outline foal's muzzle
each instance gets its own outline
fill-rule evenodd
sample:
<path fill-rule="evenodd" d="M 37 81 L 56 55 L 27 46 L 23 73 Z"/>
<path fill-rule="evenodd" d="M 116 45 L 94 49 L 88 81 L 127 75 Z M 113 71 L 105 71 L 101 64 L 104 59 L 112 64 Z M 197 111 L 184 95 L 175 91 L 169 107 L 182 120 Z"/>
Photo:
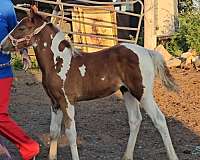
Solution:
<path fill-rule="evenodd" d="M 14 47 L 9 39 L 5 39 L 7 40 L 2 41 L 0 47 L 1 45 L 0 49 L 1 53 L 6 54 L 11 54 L 9 53 L 15 51 L 15 47 Z"/>

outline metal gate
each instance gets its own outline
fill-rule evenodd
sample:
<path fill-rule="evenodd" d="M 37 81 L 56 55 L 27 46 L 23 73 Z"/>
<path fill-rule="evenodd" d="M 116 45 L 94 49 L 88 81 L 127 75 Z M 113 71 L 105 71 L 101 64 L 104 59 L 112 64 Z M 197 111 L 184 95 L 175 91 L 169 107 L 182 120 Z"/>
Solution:
<path fill-rule="evenodd" d="M 118 43 L 126 42 L 131 43 L 137 43 L 143 17 L 143 4 L 141 0 L 127 0 L 125 1 L 117 0 L 114 2 L 101 2 L 86 0 L 78 0 L 74 1 L 64 0 L 51 1 L 47 0 L 37 0 L 39 7 L 41 3 L 53 6 L 54 10 L 52 14 L 42 11 L 38 12 L 42 14 L 51 17 L 51 21 L 70 37 L 75 46 L 83 51 L 90 52 L 109 47 L 114 45 Z M 16 9 L 18 9 L 27 11 L 28 9 L 22 6 L 15 6 Z"/>

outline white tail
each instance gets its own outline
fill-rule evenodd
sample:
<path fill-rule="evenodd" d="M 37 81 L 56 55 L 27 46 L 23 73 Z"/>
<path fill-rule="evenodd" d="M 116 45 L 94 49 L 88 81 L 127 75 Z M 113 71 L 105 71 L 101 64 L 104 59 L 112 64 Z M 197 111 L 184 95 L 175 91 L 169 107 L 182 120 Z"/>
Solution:
<path fill-rule="evenodd" d="M 152 59 L 154 66 L 154 70 L 156 74 L 160 76 L 161 79 L 164 86 L 168 89 L 172 91 L 176 91 L 176 92 L 178 91 L 178 87 L 174 80 L 174 79 L 170 73 L 170 72 L 167 66 L 163 57 L 160 53 L 155 51 L 149 50 L 149 53 Z"/>

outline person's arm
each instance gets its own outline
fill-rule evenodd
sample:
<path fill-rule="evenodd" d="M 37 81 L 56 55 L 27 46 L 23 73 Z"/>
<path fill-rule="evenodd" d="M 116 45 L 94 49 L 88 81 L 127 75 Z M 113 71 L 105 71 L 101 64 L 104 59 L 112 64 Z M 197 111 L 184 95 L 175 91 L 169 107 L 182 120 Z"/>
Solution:
<path fill-rule="evenodd" d="M 9 6 L 8 8 L 7 17 L 8 31 L 10 32 L 14 29 L 17 24 L 17 19 L 16 15 L 13 4 L 12 6 Z"/>

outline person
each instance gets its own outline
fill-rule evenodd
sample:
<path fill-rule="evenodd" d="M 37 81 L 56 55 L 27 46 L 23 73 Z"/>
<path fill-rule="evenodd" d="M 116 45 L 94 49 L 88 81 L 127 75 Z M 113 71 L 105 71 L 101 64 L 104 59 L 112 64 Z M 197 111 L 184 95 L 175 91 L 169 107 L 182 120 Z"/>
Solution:
<path fill-rule="evenodd" d="M 13 78 L 13 74 L 11 65 L 10 61 L 11 59 L 11 55 L 9 54 L 4 54 L 0 52 L 0 135 L 7 138 L 9 140 L 16 145 L 23 160 L 32 160 L 39 152 L 39 144 L 27 135 L 24 131 L 9 115 L 8 111 L 10 95 Z M 11 0 L 3 0 L 2 2 L 1 0 L 0 11 L 0 41 L 2 41 L 8 34 L 17 24 L 17 20 L 16 15 L 13 4 Z M 30 63 L 30 61 L 27 52 L 27 50 L 23 50 L 22 57 L 23 57 L 24 67 L 25 69 Z"/>

